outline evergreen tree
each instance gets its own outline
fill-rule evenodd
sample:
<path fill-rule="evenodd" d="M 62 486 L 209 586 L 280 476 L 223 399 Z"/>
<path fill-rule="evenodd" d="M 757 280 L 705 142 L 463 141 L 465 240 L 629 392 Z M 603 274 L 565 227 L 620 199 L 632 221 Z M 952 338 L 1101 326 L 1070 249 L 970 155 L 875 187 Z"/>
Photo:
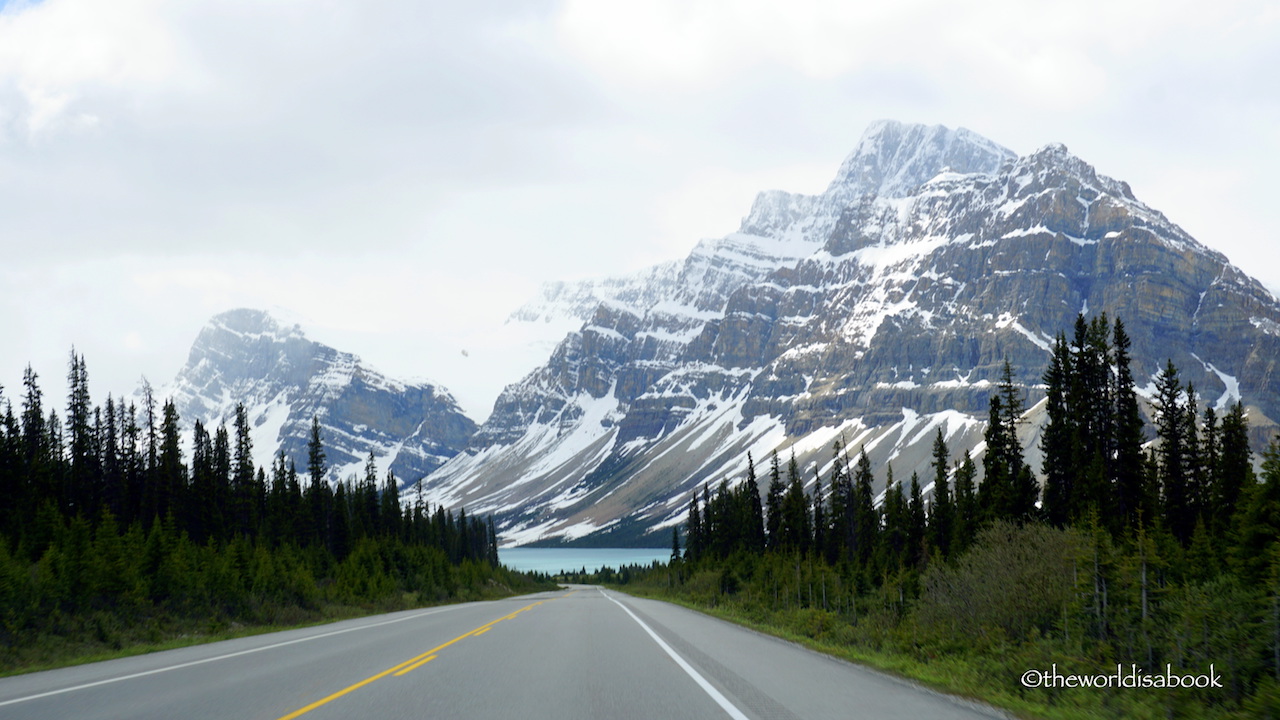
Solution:
<path fill-rule="evenodd" d="M 1074 430 L 1072 442 L 1077 472 L 1070 516 L 1075 519 L 1083 518 L 1094 508 L 1102 518 L 1111 515 L 1110 462 L 1112 456 L 1114 415 L 1110 394 L 1112 390 L 1109 325 L 1105 314 L 1086 323 L 1082 315 L 1077 318 L 1075 339 L 1073 343 L 1073 361 L 1068 388 L 1067 413 L 1071 416 Z"/>
<path fill-rule="evenodd" d="M 852 521 L 853 543 L 850 549 L 852 557 L 860 567 L 865 568 L 871 563 L 875 550 L 880 540 L 880 518 L 874 507 L 874 501 L 872 489 L 873 477 L 870 462 L 864 447 L 861 451 L 855 473 L 854 492 L 852 507 Z"/>
<path fill-rule="evenodd" d="M 768 488 L 765 507 L 766 527 L 768 544 L 770 548 L 781 547 L 782 541 L 780 530 L 782 523 L 782 500 L 785 489 L 782 483 L 776 449 L 772 456 L 770 474 L 770 482 Z"/>
<path fill-rule="evenodd" d="M 234 416 L 235 441 L 231 484 L 232 516 L 234 532 L 248 534 L 255 524 L 253 514 L 255 495 L 255 470 L 252 451 L 252 442 L 247 411 L 243 403 L 237 403 Z"/>
<path fill-rule="evenodd" d="M 811 547 L 818 556 L 825 558 L 828 551 L 827 545 L 829 528 L 826 514 L 823 484 L 816 467 L 814 471 L 815 481 L 812 499 L 812 542 Z"/>
<path fill-rule="evenodd" d="M 1077 432 L 1067 404 L 1067 391 L 1071 384 L 1071 355 L 1064 335 L 1060 333 L 1055 343 L 1043 380 L 1046 386 L 1046 423 L 1041 437 L 1042 471 L 1045 478 L 1044 489 L 1044 508 L 1047 520 L 1055 526 L 1062 527 L 1075 518 L 1077 509 L 1072 505 L 1076 492 L 1076 454 L 1075 439 Z"/>
<path fill-rule="evenodd" d="M 743 496 L 746 504 L 745 519 L 745 535 L 746 549 L 750 552 L 757 554 L 763 552 L 766 546 L 765 523 L 759 485 L 756 476 L 753 459 L 749 451 L 748 456 L 748 468 L 746 480 L 743 486 Z"/>
<path fill-rule="evenodd" d="M 116 405 L 110 393 L 107 397 L 104 422 L 98 430 L 101 476 L 102 505 L 115 518 L 119 517 L 123 510 L 124 487 L 122 474 L 119 429 Z"/>
<path fill-rule="evenodd" d="M 1226 537 L 1230 520 L 1236 512 L 1244 489 L 1255 485 L 1248 434 L 1248 420 L 1241 402 L 1237 401 L 1228 410 L 1222 421 L 1220 436 L 1220 448 L 1215 469 L 1212 475 L 1213 484 L 1210 505 L 1214 509 L 1210 515 L 1213 534 L 1218 537 Z"/>
<path fill-rule="evenodd" d="M 401 515 L 398 482 L 393 472 L 388 469 L 380 498 L 379 514 L 382 525 L 382 532 L 389 537 L 399 537 L 401 531 L 400 524 Z"/>
<path fill-rule="evenodd" d="M 92 420 L 92 411 L 86 367 L 83 356 L 78 356 L 73 348 L 71 352 L 68 376 L 69 389 L 66 425 L 68 444 L 69 471 L 67 476 L 68 486 L 64 493 L 71 514 L 80 513 L 86 516 L 96 516 L 95 500 L 98 494 L 96 486 L 100 476 L 95 438 Z"/>
<path fill-rule="evenodd" d="M 495 568 L 499 566 L 498 541 L 496 534 L 496 526 L 491 514 L 487 519 L 487 523 L 489 546 L 488 562 L 491 567 Z"/>
<path fill-rule="evenodd" d="M 918 474 L 913 471 L 911 481 L 911 487 L 907 507 L 906 545 L 904 558 L 904 562 L 910 567 L 920 567 L 925 560 L 924 547 L 926 532 L 926 514 Z"/>
<path fill-rule="evenodd" d="M 343 484 L 339 483 L 333 493 L 333 500 L 329 510 L 330 514 L 327 523 L 329 530 L 329 549 L 335 559 L 340 562 L 346 559 L 352 548 L 352 538 L 350 524 L 348 496 Z"/>
<path fill-rule="evenodd" d="M 1145 483 L 1143 443 L 1145 443 L 1144 422 L 1139 408 L 1129 354 L 1131 343 L 1121 319 L 1117 318 L 1114 323 L 1113 336 L 1114 357 L 1116 366 L 1115 385 L 1112 394 L 1114 405 L 1115 454 L 1112 469 L 1114 481 L 1114 521 L 1121 528 L 1134 528 L 1151 521 L 1154 516 L 1154 501 L 1150 490 Z"/>
<path fill-rule="evenodd" d="M 330 513 L 329 508 L 332 502 L 332 492 L 325 478 L 327 471 L 324 448 L 318 416 L 313 416 L 313 420 L 308 448 L 308 474 L 310 481 L 306 498 L 311 526 L 309 534 L 311 542 L 322 547 L 327 547 L 329 540 L 329 531 L 328 524 Z"/>
<path fill-rule="evenodd" d="M 812 535 L 810 510 L 807 496 L 804 491 L 798 467 L 793 453 L 788 465 L 788 482 L 781 506 L 781 522 L 779 530 L 781 541 L 780 547 L 805 553 L 810 549 Z"/>
<path fill-rule="evenodd" d="M 1181 418 L 1184 448 L 1183 461 L 1185 470 L 1188 525 L 1193 532 L 1196 522 L 1204 514 L 1207 487 L 1206 464 L 1203 445 L 1198 426 L 1199 410 L 1199 399 L 1193 384 L 1187 383 Z M 1188 541 L 1192 534 L 1188 534 Z"/>
<path fill-rule="evenodd" d="M 1159 484 L 1164 520 L 1168 529 L 1184 546 L 1189 543 L 1194 527 L 1195 516 L 1186 469 L 1186 429 L 1184 405 L 1182 401 L 1183 389 L 1176 369 L 1171 360 L 1156 378 L 1156 395 L 1154 403 L 1156 432 L 1159 443 L 1157 451 Z"/>
<path fill-rule="evenodd" d="M 886 489 L 882 506 L 883 526 L 880 548 L 880 567 L 886 574 L 895 572 L 904 568 L 906 564 L 909 535 L 908 525 L 909 523 L 907 502 L 902 490 L 901 483 L 894 483 L 892 465 L 887 465 L 886 470 Z"/>
<path fill-rule="evenodd" d="M 955 470 L 956 490 L 955 529 L 952 542 L 952 552 L 957 553 L 967 549 L 973 542 L 980 524 L 979 509 L 974 488 L 974 479 L 976 475 L 976 467 L 967 449 Z"/>
<path fill-rule="evenodd" d="M 153 509 L 156 517 L 163 520 L 167 515 L 180 513 L 184 506 L 186 485 L 186 468 L 182 459 L 182 452 L 179 434 L 179 418 L 176 407 L 170 399 L 165 402 L 162 411 L 161 442 L 155 486 L 155 503 Z"/>
<path fill-rule="evenodd" d="M 1257 587 L 1265 580 L 1280 539 L 1280 438 L 1274 438 L 1264 454 L 1261 482 L 1249 487 L 1242 498 L 1242 506 L 1236 518 L 1234 553 L 1235 564 L 1243 585 Z"/>
<path fill-rule="evenodd" d="M 935 436 L 933 447 L 934 488 L 932 508 L 928 520 L 929 542 L 943 558 L 949 556 L 955 524 L 955 510 L 951 497 L 948 480 L 949 452 L 940 426 Z"/>
<path fill-rule="evenodd" d="M 702 555 L 704 543 L 701 514 L 699 508 L 697 487 L 692 493 L 687 517 L 688 533 L 686 556 L 692 561 L 698 560 Z"/>
<path fill-rule="evenodd" d="M 853 485 L 847 469 L 841 440 L 837 439 L 833 446 L 832 468 L 829 485 L 829 503 L 828 520 L 830 528 L 826 559 L 830 564 L 834 564 L 843 556 L 847 556 L 854 545 L 853 530 L 854 526 L 853 515 Z"/>
<path fill-rule="evenodd" d="M 218 509 L 213 492 L 213 451 L 212 442 L 202 422 L 197 419 L 194 423 L 191 447 L 192 455 L 190 470 L 190 501 L 186 517 L 190 535 L 196 543 L 203 544 L 211 537 L 216 536 L 212 515 Z"/>

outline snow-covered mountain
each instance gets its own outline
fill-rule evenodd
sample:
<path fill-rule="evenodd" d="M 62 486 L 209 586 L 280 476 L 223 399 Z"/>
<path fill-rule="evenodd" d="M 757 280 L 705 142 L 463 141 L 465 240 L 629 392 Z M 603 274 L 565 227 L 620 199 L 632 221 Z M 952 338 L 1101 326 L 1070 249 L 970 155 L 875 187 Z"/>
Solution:
<path fill-rule="evenodd" d="M 1077 313 L 1105 312 L 1125 320 L 1140 386 L 1170 359 L 1217 406 L 1243 397 L 1258 428 L 1280 415 L 1275 358 L 1280 357 L 1280 303 L 1258 283 L 1137 199 L 1126 184 L 1104 176 L 1057 144 L 1023 157 L 967 130 L 883 122 L 872 125 L 822 195 L 762 192 L 735 234 L 698 244 L 685 260 L 617 281 L 550 288 L 521 318 L 582 318 L 545 364 L 505 390 L 467 447 L 425 481 L 432 501 L 498 515 L 507 542 L 599 536 L 619 542 L 682 521 L 690 492 L 701 483 L 740 480 L 750 450 L 761 463 L 772 450 L 794 451 L 807 473 L 826 470 L 836 438 L 852 448 L 865 447 L 876 463 L 891 461 L 900 478 L 924 467 L 934 428 L 943 427 L 954 454 L 979 445 L 991 385 L 1007 358 L 1035 403 L 1052 336 L 1071 327 Z M 1034 466 L 1034 409 L 1024 431 Z"/>
<path fill-rule="evenodd" d="M 367 365 L 356 356 L 307 339 L 298 326 L 283 326 L 265 312 L 240 308 L 217 315 L 201 330 L 191 349 L 188 361 L 172 382 L 157 394 L 172 398 L 184 423 L 189 427 L 197 419 L 210 427 L 233 424 L 236 405 L 243 402 L 247 410 L 257 463 L 268 467 L 278 450 L 305 468 L 313 415 L 320 420 L 332 478 L 340 479 L 362 471 L 371 451 L 381 472 L 390 469 L 410 483 L 432 472 L 464 447 L 477 427 L 460 410 L 447 390 L 433 383 L 392 380 Z"/>

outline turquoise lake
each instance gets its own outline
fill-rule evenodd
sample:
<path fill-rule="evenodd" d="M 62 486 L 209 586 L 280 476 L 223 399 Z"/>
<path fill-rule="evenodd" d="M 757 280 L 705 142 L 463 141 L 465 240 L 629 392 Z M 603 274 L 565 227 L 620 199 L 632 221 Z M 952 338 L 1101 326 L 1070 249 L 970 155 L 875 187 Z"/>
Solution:
<path fill-rule="evenodd" d="M 665 564 L 671 556 L 671 549 L 641 548 L 500 548 L 499 553 L 499 562 L 515 570 L 554 573 L 562 571 L 579 571 L 585 567 L 589 573 L 603 567 L 619 568 L 626 565 L 649 565 L 655 560 Z"/>

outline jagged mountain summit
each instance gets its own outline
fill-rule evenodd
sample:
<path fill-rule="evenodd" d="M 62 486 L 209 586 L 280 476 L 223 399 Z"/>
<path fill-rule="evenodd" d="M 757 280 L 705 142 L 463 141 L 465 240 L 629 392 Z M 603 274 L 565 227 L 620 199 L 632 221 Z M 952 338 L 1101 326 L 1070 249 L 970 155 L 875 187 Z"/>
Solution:
<path fill-rule="evenodd" d="M 442 386 L 424 382 L 406 382 L 389 378 L 366 365 L 358 357 L 307 339 L 298 326 L 283 326 L 262 310 L 238 309 L 218 314 L 198 333 L 185 366 L 159 394 L 172 398 L 185 425 L 199 420 L 209 427 L 233 424 L 236 404 L 243 403 L 248 412 L 257 463 L 267 466 L 279 450 L 305 469 L 312 418 L 319 417 L 332 479 L 344 479 L 352 473 L 361 473 L 371 451 L 381 470 L 391 469 L 402 481 L 413 482 L 429 474 L 462 449 L 477 428 Z"/>
<path fill-rule="evenodd" d="M 1168 358 L 1218 408 L 1243 398 L 1258 429 L 1280 416 L 1275 357 L 1280 357 L 1280 302 L 1254 280 L 1135 197 L 1127 184 L 1104 176 L 1057 144 L 1023 157 L 969 131 L 882 121 L 871 126 L 824 193 L 812 196 L 773 191 L 760 194 L 737 233 L 699 244 L 684 261 L 637 275 L 616 293 L 562 292 L 585 322 L 559 344 L 547 363 L 505 390 L 467 448 L 426 480 L 431 500 L 499 516 L 505 540 L 520 543 L 552 538 L 626 542 L 682 521 L 690 492 L 705 482 L 739 481 L 751 450 L 760 464 L 772 450 L 794 451 L 807 476 L 826 471 L 834 439 L 867 451 L 876 463 L 892 462 L 899 478 L 924 467 L 934 428 L 943 427 L 954 454 L 979 447 L 989 395 L 1003 362 L 1010 361 L 1034 406 L 1054 335 L 1070 328 L 1077 314 L 1106 312 L 1127 324 L 1138 385 L 1148 384 Z M 1033 411 L 1024 437 L 1034 466 L 1037 427 Z"/>

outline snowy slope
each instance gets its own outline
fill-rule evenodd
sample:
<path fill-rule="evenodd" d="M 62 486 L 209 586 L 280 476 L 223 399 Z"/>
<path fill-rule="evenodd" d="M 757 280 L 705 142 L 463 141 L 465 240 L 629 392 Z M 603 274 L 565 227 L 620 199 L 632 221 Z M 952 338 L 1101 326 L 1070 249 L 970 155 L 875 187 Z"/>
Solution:
<path fill-rule="evenodd" d="M 399 381 L 385 376 L 352 355 L 309 340 L 298 326 L 284 327 L 263 311 L 240 309 L 216 315 L 197 336 L 187 362 L 172 382 L 157 393 L 160 398 L 172 398 L 187 429 L 198 419 L 209 428 L 233 425 L 236 405 L 243 402 L 248 413 L 257 464 L 269 467 L 276 453 L 282 451 L 301 468 L 307 466 L 306 448 L 313 416 L 320 419 L 332 478 L 343 479 L 362 470 L 371 451 L 381 472 L 391 468 L 403 481 L 412 482 L 436 469 L 465 445 L 475 428 L 445 389 L 432 383 Z"/>
<path fill-rule="evenodd" d="M 1101 175 L 1057 144 L 1022 157 L 969 131 L 885 122 L 872 125 L 821 196 L 762 192 L 736 233 L 699 243 L 685 260 L 626 280 L 558 288 L 524 316 L 581 318 L 541 367 L 505 390 L 467 448 L 426 480 L 431 500 L 498 514 L 508 543 L 603 534 L 621 541 L 680 521 L 694 486 L 742 478 L 749 450 L 763 466 L 768 452 L 794 449 L 808 477 L 830 463 L 834 440 L 866 449 L 876 463 L 892 462 L 899 478 L 924 468 L 933 431 L 944 427 L 955 455 L 979 445 L 988 396 L 1001 365 L 1009 359 L 1034 406 L 1050 342 L 1083 310 L 1122 316 L 1132 338 L 1140 385 L 1171 357 L 1207 398 L 1243 397 L 1260 424 L 1280 415 L 1274 372 L 1280 346 L 1280 309 L 1271 293 L 1135 197 L 1127 185 Z M 1037 428 L 1031 419 L 1025 440 L 1034 449 Z"/>

